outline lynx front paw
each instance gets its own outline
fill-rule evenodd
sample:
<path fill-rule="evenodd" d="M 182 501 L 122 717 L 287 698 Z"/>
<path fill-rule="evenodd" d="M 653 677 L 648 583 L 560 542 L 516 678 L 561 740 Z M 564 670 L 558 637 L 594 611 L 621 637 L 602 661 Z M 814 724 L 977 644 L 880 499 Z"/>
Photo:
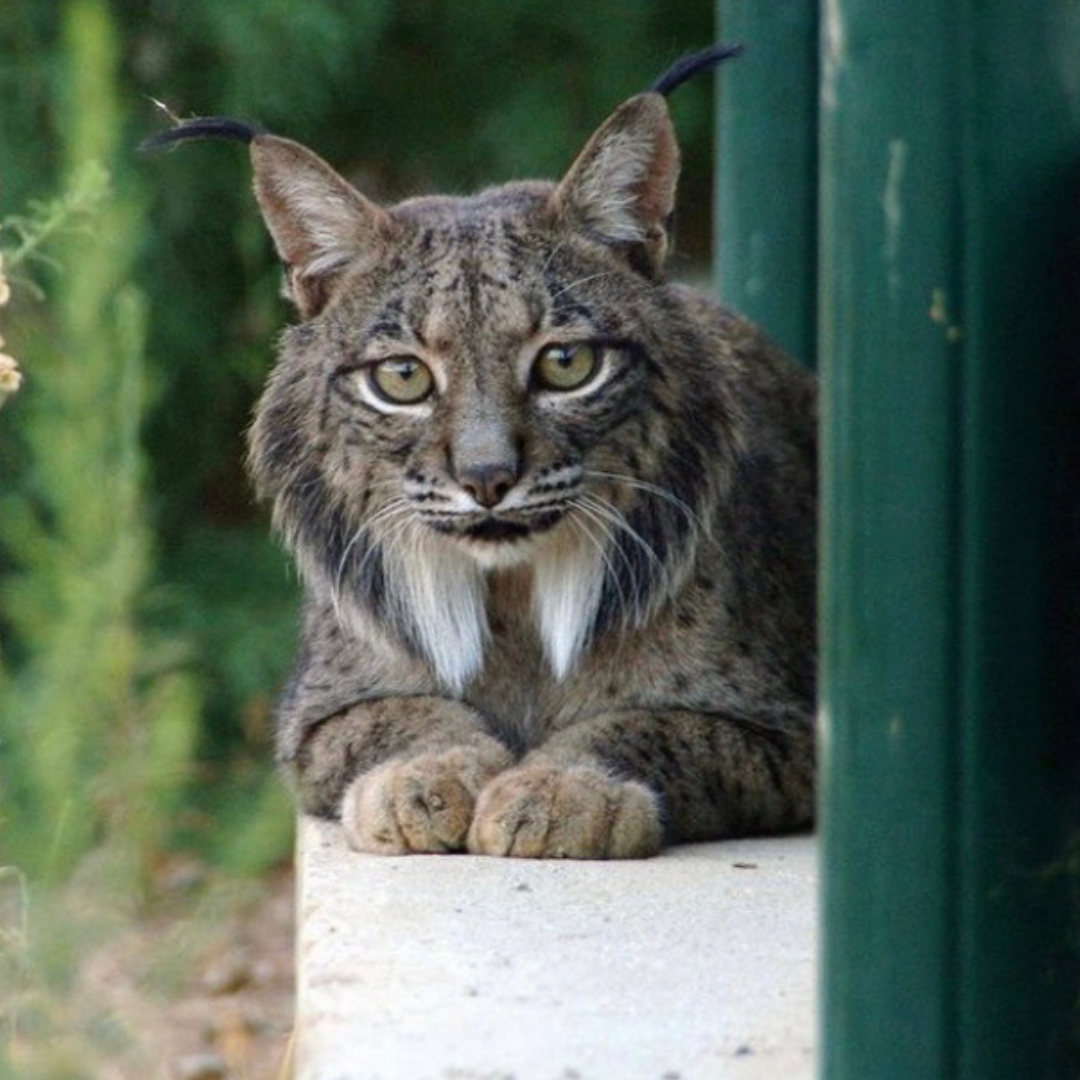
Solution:
<path fill-rule="evenodd" d="M 385 854 L 403 854 L 413 852 L 445 852 L 463 850 L 479 792 L 490 779 L 512 762 L 511 754 L 501 748 L 478 749 L 465 746 L 424 754 L 411 758 L 390 760 L 358 777 L 347 789 L 342 803 L 341 820 L 349 842 L 356 850 Z"/>
<path fill-rule="evenodd" d="M 644 784 L 613 779 L 600 770 L 586 766 L 559 767 L 536 763 L 509 770 L 496 778 L 482 791 L 468 838 L 468 849 L 474 853 L 525 857 L 608 858 L 642 858 L 656 854 L 663 844 L 658 799 Z"/>

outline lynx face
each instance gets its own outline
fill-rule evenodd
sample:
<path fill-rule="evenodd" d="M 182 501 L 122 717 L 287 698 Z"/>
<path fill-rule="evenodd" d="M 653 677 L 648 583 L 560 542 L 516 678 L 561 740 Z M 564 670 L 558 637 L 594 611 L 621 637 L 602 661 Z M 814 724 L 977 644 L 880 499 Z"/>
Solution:
<path fill-rule="evenodd" d="M 562 183 L 514 183 L 467 198 L 422 198 L 386 210 L 373 206 L 305 149 L 279 139 L 255 143 L 256 187 L 265 216 L 291 271 L 291 294 L 308 321 L 290 333 L 252 430 L 252 466 L 261 490 L 274 498 L 277 518 L 307 577 L 332 593 L 339 614 L 366 633 L 372 623 L 391 630 L 432 662 L 445 686 L 458 691 L 481 669 L 488 634 L 485 572 L 527 563 L 533 575 L 533 611 L 551 670 L 560 678 L 570 671 L 590 638 L 607 627 L 640 623 L 681 574 L 680 561 L 714 497 L 701 457 L 726 457 L 722 390 L 693 354 L 673 366 L 669 333 L 683 333 L 657 280 L 667 238 L 664 224 L 673 194 L 675 149 L 665 108 L 654 95 L 628 102 L 594 138 Z M 629 200 L 643 201 L 650 215 L 631 214 Z"/>
<path fill-rule="evenodd" d="M 558 238 L 545 235 L 529 221 L 529 202 L 544 202 L 524 193 L 521 208 L 478 231 L 457 220 L 464 208 L 411 206 L 406 217 L 410 233 L 380 295 L 362 315 L 356 346 L 329 378 L 335 407 L 329 421 L 342 441 L 364 448 L 354 458 L 372 462 L 370 511 L 386 513 L 387 525 L 411 536 L 417 523 L 487 568 L 532 559 L 543 537 L 557 528 L 581 532 L 599 512 L 590 500 L 608 500 L 604 478 L 588 476 L 612 457 L 612 446 L 600 451 L 640 405 L 649 365 L 631 325 L 618 315 L 621 303 L 633 298 L 633 282 L 613 282 L 620 272 L 585 252 L 557 251 Z"/>

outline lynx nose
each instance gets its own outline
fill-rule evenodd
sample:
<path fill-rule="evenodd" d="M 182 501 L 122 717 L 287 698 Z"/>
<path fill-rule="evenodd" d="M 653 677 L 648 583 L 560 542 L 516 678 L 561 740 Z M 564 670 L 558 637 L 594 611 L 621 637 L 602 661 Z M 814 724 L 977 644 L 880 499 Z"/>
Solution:
<path fill-rule="evenodd" d="M 460 471 L 456 477 L 459 486 L 471 496 L 478 504 L 486 509 L 492 509 L 504 499 L 516 481 L 516 472 L 510 465 L 500 463 L 472 466 Z"/>

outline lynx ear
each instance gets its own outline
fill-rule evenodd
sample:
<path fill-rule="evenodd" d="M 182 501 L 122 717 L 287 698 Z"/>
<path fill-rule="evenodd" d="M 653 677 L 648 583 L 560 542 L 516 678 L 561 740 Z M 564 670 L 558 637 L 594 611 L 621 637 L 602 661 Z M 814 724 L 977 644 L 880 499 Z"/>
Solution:
<path fill-rule="evenodd" d="M 660 93 L 648 92 L 625 101 L 591 138 L 553 194 L 553 208 L 560 217 L 600 241 L 624 250 L 634 265 L 655 278 L 661 271 L 669 243 L 668 228 L 674 205 L 679 166 L 679 150 L 666 104 Z"/>
<path fill-rule="evenodd" d="M 287 269 L 291 298 L 304 318 L 314 316 L 325 305 L 337 276 L 347 267 L 376 263 L 393 236 L 393 224 L 388 214 L 366 198 L 315 154 L 291 140 L 260 133 L 250 141 L 255 193 L 268 230 Z"/>

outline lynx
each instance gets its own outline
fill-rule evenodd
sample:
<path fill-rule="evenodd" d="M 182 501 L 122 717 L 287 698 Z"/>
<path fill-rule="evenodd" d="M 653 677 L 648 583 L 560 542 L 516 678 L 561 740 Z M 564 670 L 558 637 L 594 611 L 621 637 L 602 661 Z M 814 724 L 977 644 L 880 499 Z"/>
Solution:
<path fill-rule="evenodd" d="M 511 182 L 465 197 L 418 197 L 388 208 L 373 204 L 311 151 L 294 142 L 221 117 L 184 121 L 152 142 L 221 135 L 249 142 L 257 203 L 280 256 L 299 323 L 286 331 L 250 431 L 250 471 L 296 561 L 305 587 L 299 657 L 277 713 L 277 752 L 304 812 L 338 818 L 355 849 L 379 853 L 454 852 L 533 857 L 624 858 L 652 856 L 666 844 L 799 829 L 812 822 L 814 795 L 816 402 L 814 382 L 752 326 L 708 297 L 664 279 L 680 157 L 665 96 L 685 79 L 732 53 L 721 47 L 687 57 L 612 113 L 558 182 Z"/>

